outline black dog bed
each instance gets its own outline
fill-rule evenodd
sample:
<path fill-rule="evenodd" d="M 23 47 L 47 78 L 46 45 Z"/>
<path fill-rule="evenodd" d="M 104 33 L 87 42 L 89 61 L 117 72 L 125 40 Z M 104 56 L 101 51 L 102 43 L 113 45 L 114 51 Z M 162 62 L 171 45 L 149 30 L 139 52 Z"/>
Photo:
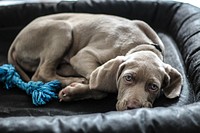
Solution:
<path fill-rule="evenodd" d="M 177 2 L 153 1 L 139 1 L 93 0 L 85 1 L 82 0 L 78 1 L 68 1 L 49 3 L 34 3 L 29 1 L 29 3 L 15 2 L 5 5 L 5 2 L 0 2 L 0 65 L 7 63 L 7 54 L 9 47 L 19 31 L 33 19 L 40 16 L 64 12 L 99 13 L 116 15 L 131 19 L 137 19 L 145 21 L 155 29 L 165 45 L 166 49 L 165 58 L 165 62 L 170 64 L 182 73 L 184 81 L 180 98 L 170 100 L 162 96 L 155 101 L 154 108 L 144 108 L 118 112 L 115 110 L 116 94 L 110 94 L 107 98 L 100 100 L 87 100 L 65 103 L 61 103 L 56 99 L 43 106 L 37 107 L 32 104 L 31 97 L 17 87 L 6 91 L 3 82 L 0 86 L 0 132 L 76 132 L 80 132 L 95 133 L 99 132 L 116 133 L 126 133 L 130 132 L 143 133 L 147 132 L 150 133 L 173 133 L 171 132 L 191 133 L 200 132 L 200 103 L 198 102 L 200 98 L 200 47 L 200 9 L 191 5 Z"/>

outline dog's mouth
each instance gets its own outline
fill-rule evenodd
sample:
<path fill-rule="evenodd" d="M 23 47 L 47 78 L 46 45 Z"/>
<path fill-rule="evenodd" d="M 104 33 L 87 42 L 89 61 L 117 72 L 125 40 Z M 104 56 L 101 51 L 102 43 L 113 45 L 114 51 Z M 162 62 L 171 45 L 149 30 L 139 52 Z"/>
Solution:
<path fill-rule="evenodd" d="M 136 99 L 132 100 L 131 101 L 129 100 L 118 100 L 117 104 L 116 105 L 116 109 L 119 111 L 128 110 L 142 108 L 152 108 L 152 103 L 148 101 L 146 101 L 142 102 Z"/>

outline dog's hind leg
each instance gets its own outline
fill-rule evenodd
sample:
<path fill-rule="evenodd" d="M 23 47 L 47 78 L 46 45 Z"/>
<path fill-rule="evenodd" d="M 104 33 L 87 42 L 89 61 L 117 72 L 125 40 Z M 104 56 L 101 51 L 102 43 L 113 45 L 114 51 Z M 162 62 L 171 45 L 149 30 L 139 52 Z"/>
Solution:
<path fill-rule="evenodd" d="M 40 62 L 38 67 L 31 79 L 35 81 L 40 80 L 44 81 L 45 82 L 56 79 L 61 81 L 62 85 L 64 86 L 68 85 L 73 82 L 81 82 L 81 83 L 85 81 L 85 78 L 69 77 L 63 77 L 57 74 L 56 71 L 57 68 L 59 64 L 64 56 L 67 50 L 68 51 L 71 46 L 72 40 L 72 30 L 71 26 L 67 23 L 62 21 L 58 21 L 57 20 L 53 21 L 44 28 L 46 28 L 45 30 L 41 30 L 40 32 L 44 31 L 45 36 L 42 43 L 46 43 L 41 45 L 43 49 L 40 54 Z"/>

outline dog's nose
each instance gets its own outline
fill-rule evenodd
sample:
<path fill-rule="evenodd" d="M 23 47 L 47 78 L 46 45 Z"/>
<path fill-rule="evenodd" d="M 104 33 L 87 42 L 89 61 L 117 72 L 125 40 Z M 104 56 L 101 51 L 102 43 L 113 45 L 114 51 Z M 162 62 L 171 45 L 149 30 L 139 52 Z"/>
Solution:
<path fill-rule="evenodd" d="M 141 108 L 143 106 L 138 102 L 140 101 L 135 100 L 133 101 L 128 101 L 127 104 L 127 108 L 128 110 L 133 109 Z"/>

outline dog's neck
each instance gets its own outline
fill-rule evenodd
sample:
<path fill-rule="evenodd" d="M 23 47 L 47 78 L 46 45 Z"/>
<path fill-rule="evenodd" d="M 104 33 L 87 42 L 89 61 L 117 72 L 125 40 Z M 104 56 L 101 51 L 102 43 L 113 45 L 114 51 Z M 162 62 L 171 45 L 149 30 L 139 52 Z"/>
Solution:
<path fill-rule="evenodd" d="M 163 54 L 164 54 L 162 49 L 161 48 L 158 44 L 148 43 L 144 43 L 146 44 L 139 45 L 129 51 L 126 55 L 128 55 L 135 52 L 142 51 L 151 51 L 155 53 L 162 61 L 163 59 Z"/>

